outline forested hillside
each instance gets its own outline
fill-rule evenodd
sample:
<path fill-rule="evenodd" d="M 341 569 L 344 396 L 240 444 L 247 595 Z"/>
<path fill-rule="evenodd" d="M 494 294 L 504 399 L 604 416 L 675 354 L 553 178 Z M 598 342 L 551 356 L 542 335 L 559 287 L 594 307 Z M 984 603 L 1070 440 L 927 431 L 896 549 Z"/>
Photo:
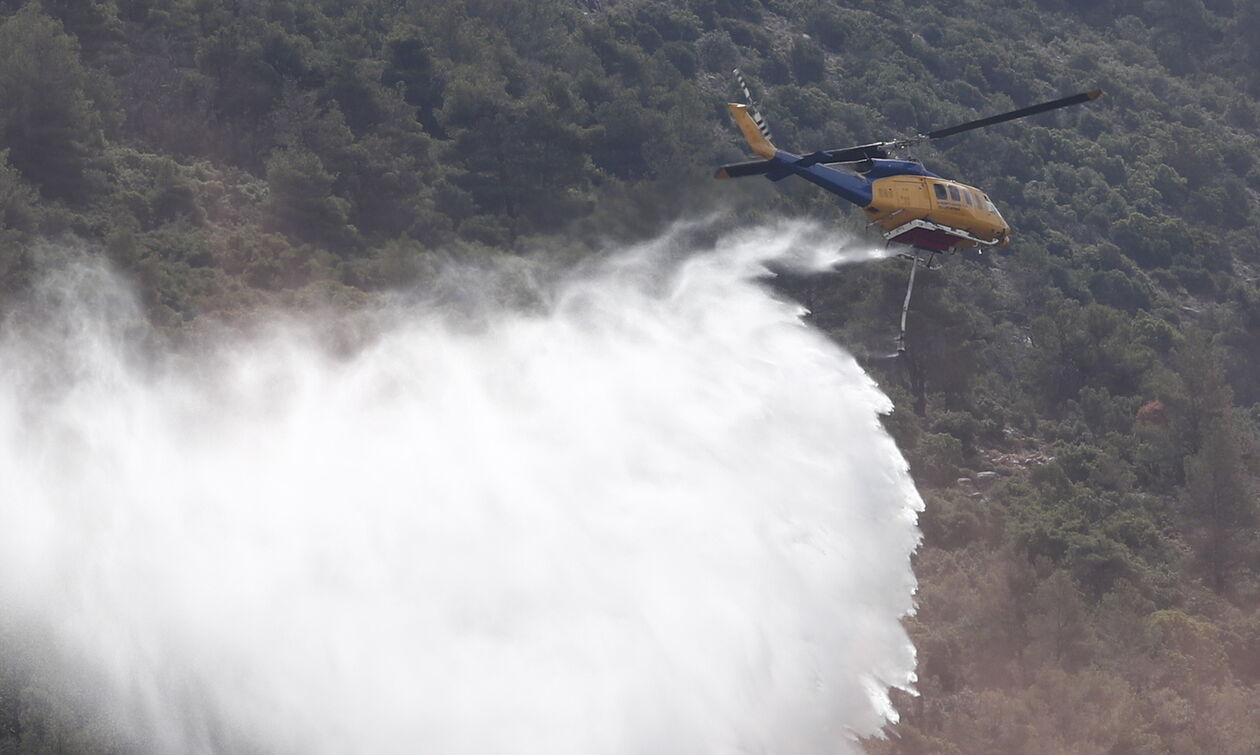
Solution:
<path fill-rule="evenodd" d="M 1260 528 L 1256 498 L 1256 437 L 1260 422 L 1260 249 L 1255 216 L 1260 177 L 1260 6 L 1238 0 L 968 0 L 948 5 L 902 0 L 298 0 L 0 0 L 0 307 L 22 293 L 46 262 L 68 246 L 104 256 L 138 280 L 151 318 L 176 337 L 200 316 L 239 317 L 263 305 L 356 300 L 399 285 L 421 285 L 445 259 L 525 258 L 529 264 L 568 264 L 612 241 L 644 238 L 676 220 L 722 210 L 726 226 L 786 215 L 833 224 L 839 236 L 865 234 L 859 214 L 805 183 L 712 182 L 712 167 L 745 154 L 723 104 L 738 95 L 728 72 L 738 65 L 752 80 L 779 145 L 807 152 L 915 133 L 1100 86 L 1106 95 L 1089 105 L 948 139 L 918 152 L 932 171 L 986 189 L 1015 230 L 1013 244 L 995 254 L 957 256 L 917 284 L 906 359 L 886 361 L 907 271 L 892 260 L 779 284 L 810 307 L 813 321 L 864 360 L 898 407 L 888 420 L 927 502 L 917 566 L 919 614 L 907 620 L 919 651 L 919 695 L 894 698 L 903 720 L 867 749 L 879 753 L 1253 753 L 1260 747 Z M 122 747 L 72 701 L 52 699 L 32 668 L 0 673 L 0 751 L 115 752 Z"/>

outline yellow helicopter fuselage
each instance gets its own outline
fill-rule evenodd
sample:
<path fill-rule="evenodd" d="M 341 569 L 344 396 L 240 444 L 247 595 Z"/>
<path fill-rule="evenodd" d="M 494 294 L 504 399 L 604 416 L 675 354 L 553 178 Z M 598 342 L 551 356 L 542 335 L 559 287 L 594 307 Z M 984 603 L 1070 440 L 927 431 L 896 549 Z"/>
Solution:
<path fill-rule="evenodd" d="M 882 229 L 889 241 L 932 249 L 967 248 L 981 246 L 1006 246 L 1010 240 L 1010 228 L 986 194 L 977 188 L 936 177 L 920 175 L 891 175 L 871 181 L 871 202 L 863 208 L 871 224 Z M 943 233 L 944 228 L 955 233 Z"/>

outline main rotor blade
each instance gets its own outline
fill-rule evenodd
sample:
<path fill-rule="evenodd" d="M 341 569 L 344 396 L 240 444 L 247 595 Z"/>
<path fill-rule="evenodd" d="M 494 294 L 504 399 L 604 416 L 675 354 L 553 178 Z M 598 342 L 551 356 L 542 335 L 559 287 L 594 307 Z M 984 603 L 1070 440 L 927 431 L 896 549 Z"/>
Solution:
<path fill-rule="evenodd" d="M 1095 89 L 1090 91 L 1019 109 L 1002 114 L 961 124 L 927 133 L 923 136 L 929 139 L 936 139 L 1025 117 L 1093 100 L 1102 94 L 1102 89 Z"/>
<path fill-rule="evenodd" d="M 827 163 L 854 162 L 871 159 L 881 159 L 890 157 L 884 141 L 869 144 L 830 150 L 825 150 L 826 159 L 819 162 Z"/>

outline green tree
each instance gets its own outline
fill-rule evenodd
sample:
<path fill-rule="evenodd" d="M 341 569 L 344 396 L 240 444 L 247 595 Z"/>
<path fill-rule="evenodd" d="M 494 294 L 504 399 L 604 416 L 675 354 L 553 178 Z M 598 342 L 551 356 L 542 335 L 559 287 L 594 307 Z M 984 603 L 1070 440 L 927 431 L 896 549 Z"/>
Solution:
<path fill-rule="evenodd" d="M 88 190 L 85 178 L 95 152 L 101 144 L 99 116 L 87 95 L 89 75 L 81 63 L 77 42 L 64 32 L 60 24 L 42 13 L 37 3 L 25 7 L 0 25 L 0 48 L 5 51 L 0 67 L 0 145 L 9 150 L 9 162 L 48 197 L 75 200 L 84 198 Z"/>
<path fill-rule="evenodd" d="M 1254 539 L 1257 514 L 1253 490 L 1244 468 L 1241 448 L 1245 442 L 1235 424 L 1232 409 L 1227 408 L 1204 429 L 1200 451 L 1186 460 L 1186 483 L 1182 496 L 1182 502 L 1188 514 L 1200 528 L 1199 555 L 1209 576 L 1212 588 L 1219 593 L 1224 592 L 1234 571 L 1242 563 L 1248 544 Z"/>
<path fill-rule="evenodd" d="M 1088 629 L 1084 597 L 1067 571 L 1057 570 L 1039 584 L 1033 596 L 1034 611 L 1029 621 L 1034 637 L 1040 641 L 1052 655 L 1057 666 L 1069 656 L 1076 656 L 1087 637 Z"/>
<path fill-rule="evenodd" d="M 511 237 L 532 229 L 552 230 L 572 216 L 573 207 L 587 183 L 587 162 L 581 130 L 565 118 L 560 108 L 539 92 L 519 99 L 510 97 L 501 83 L 482 77 L 470 76 L 453 81 L 441 115 L 445 128 L 453 137 L 454 163 L 463 171 L 454 181 L 469 193 L 481 212 L 505 219 Z"/>
<path fill-rule="evenodd" d="M 1226 380 L 1219 353 L 1203 331 L 1193 328 L 1187 330 L 1182 341 L 1173 351 L 1170 362 L 1177 382 L 1172 387 L 1168 399 L 1174 418 L 1174 430 L 1180 443 L 1182 454 L 1186 456 L 1196 455 L 1202 450 L 1210 429 L 1229 413 L 1233 398 L 1232 391 Z"/>
<path fill-rule="evenodd" d="M 7 151 L 0 149 L 0 227 L 11 229 L 27 230 L 31 224 L 35 194 L 17 171 L 9 164 Z"/>
<path fill-rule="evenodd" d="M 442 106 L 445 83 L 423 32 L 414 26 L 399 32 L 386 44 L 386 67 L 382 74 L 382 82 L 389 86 L 401 87 L 406 102 L 418 108 L 418 118 L 428 132 L 436 136 L 445 136 L 435 114 Z"/>
<path fill-rule="evenodd" d="M 790 53 L 790 63 L 794 77 L 799 83 L 806 84 L 822 81 L 826 73 L 826 63 L 823 51 L 819 45 L 811 39 L 801 37 L 795 40 L 792 45 Z"/>
<path fill-rule="evenodd" d="M 271 192 L 267 205 L 272 227 L 291 237 L 341 249 L 354 241 L 358 231 L 348 224 L 349 201 L 332 194 L 335 177 L 327 171 L 319 157 L 307 149 L 282 149 L 273 153 L 266 163 L 267 178 Z"/>

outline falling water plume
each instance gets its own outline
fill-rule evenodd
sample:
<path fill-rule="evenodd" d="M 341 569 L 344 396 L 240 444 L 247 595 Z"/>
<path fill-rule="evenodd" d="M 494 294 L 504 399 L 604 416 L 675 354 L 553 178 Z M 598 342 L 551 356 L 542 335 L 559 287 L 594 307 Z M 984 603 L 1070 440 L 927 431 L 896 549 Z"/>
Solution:
<path fill-rule="evenodd" d="M 7 322 L 0 339 L 0 596 L 17 627 L 57 651 L 62 677 L 97 684 L 124 737 L 148 751 L 531 753 L 847 753 L 894 717 L 887 691 L 913 682 L 914 652 L 899 620 L 911 610 L 919 501 L 902 457 L 878 420 L 891 403 L 848 354 L 803 322 L 799 305 L 779 298 L 761 280 L 768 260 L 812 270 L 879 256 L 879 251 L 833 253 L 834 241 L 807 224 L 745 229 L 702 245 L 686 230 L 611 254 L 549 286 L 537 307 L 485 305 L 475 324 L 436 304 L 397 304 L 361 313 L 371 335 L 348 349 L 328 349 L 321 322 L 281 316 L 265 334 L 225 336 L 195 349 L 160 346 L 124 282 L 98 265 L 82 263 L 54 272 Z"/>

